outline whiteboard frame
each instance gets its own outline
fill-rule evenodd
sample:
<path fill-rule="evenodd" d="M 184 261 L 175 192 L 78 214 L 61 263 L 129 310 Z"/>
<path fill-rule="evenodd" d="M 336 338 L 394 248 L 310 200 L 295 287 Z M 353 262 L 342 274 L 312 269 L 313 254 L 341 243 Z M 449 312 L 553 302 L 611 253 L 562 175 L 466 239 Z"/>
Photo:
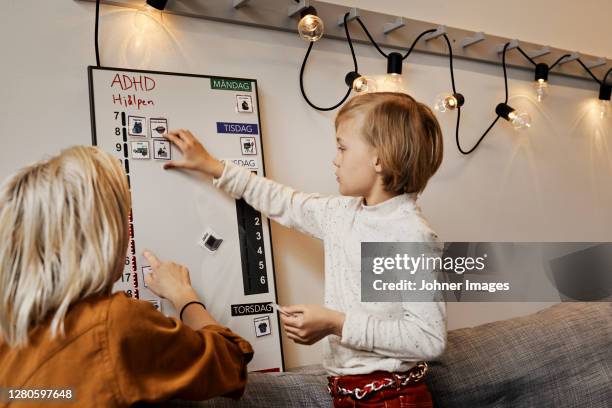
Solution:
<path fill-rule="evenodd" d="M 265 178 L 266 173 L 265 164 L 265 154 L 263 130 L 261 124 L 261 110 L 259 100 L 259 93 L 258 84 L 256 79 L 248 78 L 233 77 L 222 75 L 208 75 L 145 70 L 115 67 L 90 66 L 87 67 L 90 106 L 91 128 L 91 141 L 93 146 L 98 146 L 97 142 L 97 138 L 95 114 L 95 105 L 93 75 L 93 70 L 117 71 L 134 72 L 132 73 L 163 75 L 189 77 L 204 79 L 210 79 L 216 77 L 222 77 L 228 79 L 249 81 L 253 82 L 256 90 L 255 95 L 257 106 L 257 118 L 259 127 L 262 173 Z M 271 221 L 268 217 L 268 234 L 270 238 L 270 248 L 272 276 L 274 280 L 274 302 L 278 304 L 278 290 L 275 267 L 274 252 L 272 240 L 271 225 Z M 281 358 L 281 372 L 286 372 L 282 335 L 279 312 L 277 310 L 277 329 L 279 334 Z"/>

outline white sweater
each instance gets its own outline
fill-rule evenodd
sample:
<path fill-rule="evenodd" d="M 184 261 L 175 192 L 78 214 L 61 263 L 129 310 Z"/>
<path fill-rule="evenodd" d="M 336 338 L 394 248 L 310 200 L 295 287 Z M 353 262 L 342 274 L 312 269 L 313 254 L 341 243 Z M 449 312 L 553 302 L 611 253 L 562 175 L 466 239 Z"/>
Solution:
<path fill-rule="evenodd" d="M 323 240 L 325 252 L 325 307 L 346 313 L 346 317 L 341 336 L 331 335 L 325 339 L 325 354 L 323 364 L 331 375 L 367 374 L 377 370 L 407 371 L 418 361 L 435 359 L 443 352 L 446 345 L 446 308 L 444 302 L 361 302 L 361 242 L 437 242 L 437 236 L 422 217 L 414 195 L 403 194 L 373 206 L 364 205 L 362 198 L 301 193 L 266 178 L 257 175 L 226 160 L 221 178 L 213 179 L 213 184 L 236 199 L 242 198 L 254 208 L 276 222 Z"/>

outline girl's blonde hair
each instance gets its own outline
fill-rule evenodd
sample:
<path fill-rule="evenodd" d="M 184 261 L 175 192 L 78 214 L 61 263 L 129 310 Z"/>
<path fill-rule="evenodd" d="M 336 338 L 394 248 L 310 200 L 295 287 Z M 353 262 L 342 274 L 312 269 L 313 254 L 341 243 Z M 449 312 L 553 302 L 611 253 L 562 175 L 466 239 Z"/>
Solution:
<path fill-rule="evenodd" d="M 0 190 L 0 338 L 12 347 L 27 345 L 29 330 L 52 314 L 51 338 L 64 331 L 63 322 L 69 306 L 74 302 L 94 294 L 108 294 L 122 271 L 129 239 L 128 221 L 131 204 L 126 175 L 117 159 L 95 147 L 76 146 L 62 151 L 59 155 L 23 168 L 4 182 Z"/>
<path fill-rule="evenodd" d="M 354 97 L 341 108 L 335 119 L 336 131 L 342 122 L 359 114 L 365 115 L 361 131 L 366 141 L 377 149 L 383 170 L 383 182 L 387 191 L 398 193 L 421 193 L 425 188 L 428 181 L 440 167 L 443 157 L 443 140 L 441 128 L 435 116 L 429 107 L 404 93 L 384 92 L 373 92 Z"/>

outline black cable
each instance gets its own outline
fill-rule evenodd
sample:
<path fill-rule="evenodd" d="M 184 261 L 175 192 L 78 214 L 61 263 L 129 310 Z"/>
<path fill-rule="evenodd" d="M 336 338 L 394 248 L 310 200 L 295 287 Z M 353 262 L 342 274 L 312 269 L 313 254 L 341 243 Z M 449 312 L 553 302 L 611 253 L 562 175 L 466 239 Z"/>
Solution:
<path fill-rule="evenodd" d="M 99 50 L 98 39 L 99 17 L 100 0 L 96 0 L 95 21 L 95 39 L 94 37 L 95 51 L 96 61 L 97 67 L 100 67 L 100 61 Z"/>
<path fill-rule="evenodd" d="M 485 137 L 494 126 L 500 118 L 500 116 L 498 115 L 483 134 L 471 149 L 467 151 L 462 150 L 461 146 L 459 144 L 459 139 L 458 135 L 459 133 L 460 111 L 460 106 L 458 109 L 456 133 L 456 138 L 457 146 L 459 150 L 462 154 L 467 155 L 473 152 L 479 145 Z"/>
<path fill-rule="evenodd" d="M 458 107 L 457 123 L 456 128 L 456 138 L 457 146 L 460 152 L 466 155 L 474 151 L 500 118 L 501 116 L 497 115 L 496 119 L 491 124 L 473 147 L 469 151 L 464 151 L 459 144 L 459 130 L 461 107 Z M 507 49 L 510 43 L 506 43 L 503 50 L 502 62 L 504 77 L 505 99 L 505 104 L 507 104 L 509 99 L 506 57 Z M 609 69 L 601 81 L 596 77 L 588 67 L 578 58 L 577 60 L 580 64 L 591 76 L 594 80 L 600 84 L 605 84 L 608 76 L 612 72 L 612 68 Z M 563 59 L 571 55 L 567 54 L 561 57 L 551 65 L 549 69 L 553 68 Z M 532 62 L 534 61 L 526 55 L 519 47 L 519 51 Z M 445 37 L 450 51 L 450 43 L 445 35 Z M 451 71 L 451 78 L 454 84 L 454 79 Z M 455 93 L 454 85 L 453 87 L 453 92 Z M 452 71 L 452 61 L 451 63 L 451 69 Z"/>
<path fill-rule="evenodd" d="M 612 68 L 610 68 L 604 76 L 602 82 L 600 83 L 605 84 L 607 84 L 607 78 L 610 74 L 611 72 L 612 74 Z"/>
<path fill-rule="evenodd" d="M 413 42 L 411 46 L 407 52 L 403 57 L 403 61 L 404 60 L 410 55 L 417 43 L 421 38 L 423 36 L 429 33 L 435 32 L 437 30 L 435 29 L 430 29 L 421 33 Z"/>
<path fill-rule="evenodd" d="M 551 70 L 565 58 L 571 56 L 570 54 L 565 54 L 557 59 L 549 68 L 549 70 Z"/>
<path fill-rule="evenodd" d="M 589 74 L 597 83 L 601 85 L 602 83 L 593 73 L 582 61 L 580 58 L 577 58 L 577 61 Z"/>
<path fill-rule="evenodd" d="M 584 64 L 580 58 L 575 59 L 589 74 L 595 81 L 599 84 L 605 83 L 606 78 L 608 74 L 610 71 L 604 76 L 603 82 L 598 79 L 588 67 Z M 549 70 L 551 70 L 565 58 L 572 56 L 569 54 L 565 54 L 559 58 L 550 66 Z"/>
<path fill-rule="evenodd" d="M 470 149 L 466 151 L 461 147 L 459 139 L 460 120 L 461 114 L 461 108 L 459 105 L 457 109 L 456 133 L 456 144 L 458 149 L 462 154 L 467 155 L 473 152 L 480 144 L 497 122 L 500 118 L 499 114 L 497 116 L 483 134 L 474 145 Z M 505 94 L 505 102 L 507 105 L 508 99 L 508 86 L 507 79 L 506 62 L 505 60 L 507 49 L 510 44 L 509 42 L 505 44 L 503 51 L 502 62 L 504 74 Z M 444 36 L 449 46 L 449 54 L 452 60 L 452 52 L 448 39 L 445 34 Z M 450 63 L 451 69 L 451 78 L 454 84 L 454 76 L 452 73 L 452 62 Z M 454 86 L 453 87 L 453 92 L 456 93 Z"/>
<path fill-rule="evenodd" d="M 359 17 L 356 17 L 356 21 L 358 22 L 369 39 L 370 41 L 374 46 L 380 54 L 386 58 L 388 58 L 388 54 L 385 53 L 376 42 L 373 38 L 363 22 L 361 20 Z M 345 28 L 347 23 L 346 15 L 345 18 Z"/>
<path fill-rule="evenodd" d="M 530 62 L 531 62 L 534 66 L 538 64 L 527 54 L 519 47 L 521 46 L 517 47 L 517 48 L 522 55 Z"/>
<path fill-rule="evenodd" d="M 309 56 L 313 48 L 314 42 L 311 42 L 305 55 L 300 71 L 299 81 L 300 85 L 300 89 L 303 97 L 308 104 L 313 108 L 317 110 L 324 111 L 330 111 L 335 109 L 344 103 L 349 96 L 353 88 L 349 86 L 347 92 L 341 100 L 336 104 L 330 107 L 324 108 L 325 107 L 320 107 L 311 102 L 307 96 L 304 88 L 303 77 L 305 69 L 306 64 Z M 344 14 L 344 25 L 346 37 L 348 42 L 352 57 L 355 72 L 358 72 L 358 65 L 351 37 L 347 26 L 349 13 Z"/>
<path fill-rule="evenodd" d="M 507 69 L 506 64 L 506 57 L 507 49 L 510 44 L 510 42 L 506 43 L 503 50 L 502 59 L 502 64 L 504 76 L 505 94 L 505 99 L 504 103 L 507 104 L 508 102 L 509 97 L 508 86 Z"/>
<path fill-rule="evenodd" d="M 456 144 L 458 149 L 462 154 L 467 155 L 474 151 L 497 122 L 501 116 L 498 115 L 471 149 L 466 151 L 461 147 L 459 139 L 461 115 L 461 106 L 457 106 L 457 116 L 455 133 L 456 139 Z M 451 44 L 448 37 L 444 32 L 443 36 L 447 44 L 449 55 L 449 64 L 453 94 L 457 94 L 454 72 L 454 67 L 453 62 L 454 58 Z M 504 71 L 506 87 L 506 103 L 508 98 L 507 79 L 505 69 L 505 53 L 509 43 L 507 43 L 504 48 Z M 416 43 L 421 37 L 429 32 L 437 31 L 435 30 L 427 30 L 417 37 L 407 54 L 408 56 Z"/>
<path fill-rule="evenodd" d="M 612 68 L 608 70 L 604 77 L 603 76 L 603 80 L 599 80 L 588 67 L 584 64 L 580 58 L 575 59 L 584 69 L 600 86 L 606 83 L 607 78 L 610 73 L 611 71 L 612 73 Z M 570 56 L 571 55 L 567 54 L 559 58 L 550 68 L 551 69 L 556 65 L 562 60 L 565 58 Z"/>
<path fill-rule="evenodd" d="M 455 83 L 454 73 L 453 60 L 453 53 L 451 44 L 449 39 L 445 32 L 443 36 L 447 44 L 449 52 L 449 61 L 451 80 L 453 94 L 457 94 Z"/>
<path fill-rule="evenodd" d="M 349 13 L 346 13 L 344 17 L 344 21 L 345 33 L 351 54 L 353 62 L 355 72 L 358 72 L 358 64 L 353 44 L 352 39 L 349 32 L 347 22 L 348 24 L 348 20 Z"/>
<path fill-rule="evenodd" d="M 305 92 L 303 81 L 303 75 L 305 67 L 306 61 L 312 49 L 314 43 L 312 41 L 309 46 L 302 65 L 300 72 L 300 89 L 303 97 L 308 104 L 313 108 L 320 111 L 330 111 L 335 109 L 344 103 L 350 94 L 352 89 L 350 86 L 347 91 L 347 92 L 341 100 L 336 104 L 330 107 L 320 107 L 311 102 L 307 96 Z"/>

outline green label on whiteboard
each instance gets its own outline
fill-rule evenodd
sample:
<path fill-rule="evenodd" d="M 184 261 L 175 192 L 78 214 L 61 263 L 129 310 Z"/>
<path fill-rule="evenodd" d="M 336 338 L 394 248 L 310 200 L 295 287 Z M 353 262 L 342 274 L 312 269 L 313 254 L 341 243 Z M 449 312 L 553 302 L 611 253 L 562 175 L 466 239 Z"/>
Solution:
<path fill-rule="evenodd" d="M 251 81 L 226 78 L 218 77 L 211 77 L 211 89 L 226 90 L 234 91 L 251 92 L 252 90 Z"/>

